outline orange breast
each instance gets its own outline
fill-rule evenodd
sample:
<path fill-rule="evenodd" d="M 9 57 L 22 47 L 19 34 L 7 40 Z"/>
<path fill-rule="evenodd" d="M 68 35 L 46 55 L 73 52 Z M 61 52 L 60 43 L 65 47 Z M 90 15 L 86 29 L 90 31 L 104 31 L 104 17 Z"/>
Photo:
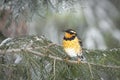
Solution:
<path fill-rule="evenodd" d="M 63 40 L 63 45 L 64 49 L 71 48 L 73 48 L 75 50 L 76 54 L 78 54 L 82 52 L 82 49 L 80 45 L 77 37 L 73 40 Z"/>

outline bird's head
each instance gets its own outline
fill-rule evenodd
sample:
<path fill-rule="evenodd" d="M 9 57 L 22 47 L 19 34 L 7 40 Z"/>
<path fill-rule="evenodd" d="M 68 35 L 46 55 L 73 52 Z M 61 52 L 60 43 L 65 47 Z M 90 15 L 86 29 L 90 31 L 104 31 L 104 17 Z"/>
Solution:
<path fill-rule="evenodd" d="M 69 30 L 65 30 L 65 34 L 64 37 L 66 38 L 70 38 L 74 36 L 78 36 L 77 35 L 76 31 L 75 31 L 71 29 L 67 29 Z"/>

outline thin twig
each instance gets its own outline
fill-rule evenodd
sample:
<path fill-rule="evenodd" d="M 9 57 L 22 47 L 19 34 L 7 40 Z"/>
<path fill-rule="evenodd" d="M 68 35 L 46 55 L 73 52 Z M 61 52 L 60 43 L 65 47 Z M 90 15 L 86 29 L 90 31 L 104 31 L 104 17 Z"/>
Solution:
<path fill-rule="evenodd" d="M 88 65 L 90 72 L 92 79 L 94 78 L 93 75 L 92 69 L 90 64 L 88 62 Z"/>
<path fill-rule="evenodd" d="M 53 69 L 54 79 L 52 80 L 55 80 L 55 71 L 56 73 L 55 67 L 56 63 L 56 59 L 54 59 Z"/>

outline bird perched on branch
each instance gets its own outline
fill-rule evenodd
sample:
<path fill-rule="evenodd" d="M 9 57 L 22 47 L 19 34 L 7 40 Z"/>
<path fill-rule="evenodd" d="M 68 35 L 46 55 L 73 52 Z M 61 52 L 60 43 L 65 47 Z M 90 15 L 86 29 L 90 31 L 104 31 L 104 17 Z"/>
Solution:
<path fill-rule="evenodd" d="M 65 51 L 70 58 L 77 58 L 78 61 L 82 61 L 84 58 L 82 54 L 82 42 L 77 36 L 77 35 L 76 31 L 75 31 L 71 29 L 67 29 L 69 30 L 65 30 L 65 32 L 63 40 L 63 47 Z"/>

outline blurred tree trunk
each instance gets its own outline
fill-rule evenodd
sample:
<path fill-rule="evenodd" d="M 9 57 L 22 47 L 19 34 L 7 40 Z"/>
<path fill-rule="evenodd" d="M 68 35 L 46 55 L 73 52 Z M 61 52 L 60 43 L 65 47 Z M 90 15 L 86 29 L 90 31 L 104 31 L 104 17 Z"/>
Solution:
<path fill-rule="evenodd" d="M 15 5 L 16 5 L 18 4 L 13 4 L 11 3 L 16 3 L 16 1 L 9 1 L 3 0 L 3 3 L 0 7 L 0 31 L 3 35 L 4 33 L 4 36 L 9 37 L 13 37 L 17 36 L 26 35 L 27 33 L 27 29 L 26 20 L 24 16 L 23 15 L 23 14 L 26 15 L 28 14 L 24 12 L 24 9 L 21 15 L 21 12 L 18 10 L 21 10 L 21 8 L 19 9 L 15 9 Z M 20 7 L 19 4 L 18 6 Z M 15 12 L 18 11 L 20 12 Z"/>

